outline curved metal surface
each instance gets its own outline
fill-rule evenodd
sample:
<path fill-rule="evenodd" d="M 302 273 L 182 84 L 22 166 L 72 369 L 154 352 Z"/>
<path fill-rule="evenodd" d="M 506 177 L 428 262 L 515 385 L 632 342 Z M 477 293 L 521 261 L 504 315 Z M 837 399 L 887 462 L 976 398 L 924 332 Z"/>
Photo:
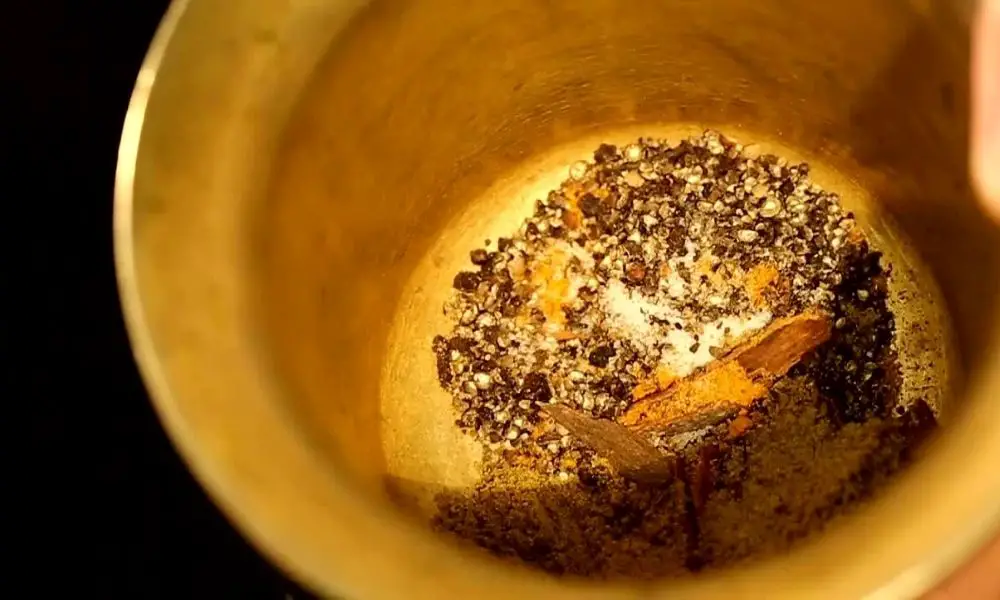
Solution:
<path fill-rule="evenodd" d="M 899 123 L 932 138 L 961 120 L 962 110 L 940 119 L 892 117 L 890 96 L 906 92 L 914 107 L 928 106 L 937 90 L 914 84 L 914 76 L 953 68 L 963 46 L 958 25 L 928 29 L 921 18 L 936 18 L 932 2 L 915 12 L 902 3 L 850 3 L 860 16 L 817 7 L 811 17 L 839 32 L 862 16 L 871 17 L 855 41 L 870 45 L 828 63 L 853 72 L 819 74 L 783 65 L 815 86 L 842 87 L 874 104 L 859 103 L 839 134 L 835 102 L 809 107 L 781 90 L 801 85 L 773 65 L 748 64 L 740 44 L 757 44 L 751 27 L 775 19 L 763 47 L 792 39 L 810 53 L 836 38 L 816 30 L 812 46 L 771 6 L 742 15 L 751 33 L 722 29 L 722 37 L 686 43 L 727 74 L 707 96 L 688 80 L 661 98 L 653 82 L 631 81 L 647 95 L 618 94 L 572 70 L 563 78 L 561 60 L 611 67 L 619 57 L 611 46 L 607 64 L 574 40 L 628 39 L 647 26 L 671 27 L 646 5 L 615 21 L 621 5 L 599 1 L 583 6 L 554 2 L 551 9 L 500 2 L 490 8 L 446 1 L 375 3 L 305 0 L 248 2 L 240 12 L 222 0 L 176 0 L 158 32 L 139 76 L 123 131 L 115 193 L 115 253 L 121 297 L 136 357 L 164 425 L 199 479 L 242 530 L 272 559 L 323 593 L 359 598 L 470 596 L 480 598 L 758 597 L 765 588 L 771 598 L 915 597 L 946 575 L 990 536 L 1000 519 L 1000 478 L 988 457 L 1000 455 L 1000 407 L 989 401 L 1000 384 L 995 341 L 996 232 L 979 222 L 963 182 L 930 175 L 895 182 L 886 173 L 963 169 L 953 152 L 964 139 L 961 127 L 918 154 L 887 137 Z M 397 299 L 418 262 L 472 201 L 530 157 L 615 127 L 641 127 L 655 113 L 661 121 L 751 121 L 754 129 L 780 129 L 788 143 L 816 152 L 873 191 L 900 220 L 935 269 L 955 318 L 966 366 L 975 372 L 964 409 L 923 463 L 866 511 L 790 556 L 664 586 L 557 581 L 453 547 L 396 513 L 381 486 L 385 468 L 378 436 L 381 361 Z M 748 107 L 762 88 L 793 109 L 783 115 Z M 651 38 L 636 51 L 666 72 L 677 72 Z M 740 10 L 721 0 L 708 29 L 739 22 Z M 705 116 L 669 95 L 689 93 L 717 111 Z M 695 30 L 704 11 L 691 2 L 678 2 Z M 489 100 L 519 93 L 532 99 L 520 108 Z M 960 88 L 939 100 L 953 105 L 965 101 Z M 331 163 L 340 166 L 341 180 L 324 177 Z M 467 78 L 464 91 L 450 83 L 457 75 Z M 407 158 L 422 148 L 425 166 Z M 499 60 L 494 49 L 505 42 L 507 57 Z M 487 146 L 467 145 L 466 139 L 489 139 Z M 577 87 L 546 87 L 554 79 Z M 504 111 L 527 111 L 511 121 Z M 945 81 L 961 81 L 961 67 Z M 470 114 L 469 97 L 482 104 Z"/>

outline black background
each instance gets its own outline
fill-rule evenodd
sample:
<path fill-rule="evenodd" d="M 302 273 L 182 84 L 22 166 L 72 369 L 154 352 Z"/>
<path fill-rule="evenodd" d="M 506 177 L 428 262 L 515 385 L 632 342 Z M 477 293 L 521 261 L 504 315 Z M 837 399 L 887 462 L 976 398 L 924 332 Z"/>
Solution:
<path fill-rule="evenodd" d="M 5 454 L 23 483 L 3 486 L 20 501 L 17 510 L 6 509 L 3 547 L 17 556 L 4 567 L 4 574 L 27 580 L 33 592 L 70 591 L 75 595 L 114 598 L 305 598 L 310 596 L 271 567 L 234 530 L 186 470 L 156 418 L 134 364 L 120 312 L 114 275 L 111 231 L 114 176 L 119 135 L 135 76 L 168 1 L 147 0 L 43 2 L 12 0 L 0 18 L 7 112 L 3 121 L 3 146 L 5 274 L 27 267 L 27 285 L 14 288 L 20 312 L 5 311 L 3 340 L 17 339 L 12 362 L 5 361 L 3 381 L 18 381 L 14 394 L 3 394 L 7 407 L 28 406 L 29 418 L 3 419 L 19 442 Z"/>

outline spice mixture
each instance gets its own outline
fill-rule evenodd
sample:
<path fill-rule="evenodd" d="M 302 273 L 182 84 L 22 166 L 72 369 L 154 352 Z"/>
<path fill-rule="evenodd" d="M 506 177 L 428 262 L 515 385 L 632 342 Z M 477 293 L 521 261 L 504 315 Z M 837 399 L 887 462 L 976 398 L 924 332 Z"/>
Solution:
<path fill-rule="evenodd" d="M 887 306 L 886 268 L 835 195 L 810 182 L 808 164 L 794 164 L 710 132 L 676 144 L 646 138 L 622 148 L 600 145 L 592 161 L 572 164 L 568 181 L 542 201 L 514 235 L 470 252 L 474 268 L 454 276 L 454 293 L 444 309 L 454 328 L 433 340 L 440 384 L 453 396 L 458 426 L 477 438 L 486 450 L 483 482 L 472 494 L 442 494 L 437 524 L 499 555 L 525 560 L 551 572 L 598 576 L 659 576 L 779 550 L 822 525 L 854 499 L 865 496 L 907 457 L 907 449 L 934 424 L 934 414 L 922 403 L 908 410 L 896 407 L 899 372 L 894 348 L 894 319 Z M 742 341 L 776 321 L 808 310 L 830 315 L 833 337 L 797 365 L 748 410 L 707 416 L 692 426 L 648 433 L 649 441 L 682 464 L 674 482 L 650 487 L 618 476 L 605 460 L 548 417 L 545 407 L 558 402 L 593 417 L 623 422 L 630 405 L 700 372 Z"/>

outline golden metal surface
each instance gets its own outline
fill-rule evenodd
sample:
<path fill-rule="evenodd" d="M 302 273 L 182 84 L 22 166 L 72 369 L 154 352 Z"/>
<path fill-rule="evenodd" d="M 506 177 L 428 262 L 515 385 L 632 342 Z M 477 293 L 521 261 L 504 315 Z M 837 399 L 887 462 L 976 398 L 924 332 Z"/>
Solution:
<path fill-rule="evenodd" d="M 965 176 L 967 41 L 963 21 L 944 4 L 929 1 L 849 0 L 839 3 L 726 0 L 487 2 L 448 0 L 185 0 L 174 4 L 143 66 L 123 135 L 116 192 L 115 241 L 120 287 L 135 351 L 160 416 L 191 468 L 237 525 L 273 560 L 325 594 L 359 598 L 633 598 L 638 597 L 907 598 L 929 588 L 992 534 L 1000 517 L 1000 423 L 997 302 L 1000 239 L 976 210 Z M 836 180 L 830 187 L 873 199 L 912 244 L 940 286 L 958 347 L 964 397 L 922 462 L 865 510 L 788 556 L 698 578 L 651 587 L 555 580 L 458 549 L 398 511 L 385 476 L 459 486 L 475 473 L 448 444 L 428 444 L 420 432 L 440 428 L 445 414 L 419 341 L 435 326 L 430 309 L 456 259 L 492 226 L 497 233 L 520 214 L 517 206 L 551 184 L 568 161 L 596 141 L 708 125 L 745 137 L 760 137 L 815 161 Z"/>

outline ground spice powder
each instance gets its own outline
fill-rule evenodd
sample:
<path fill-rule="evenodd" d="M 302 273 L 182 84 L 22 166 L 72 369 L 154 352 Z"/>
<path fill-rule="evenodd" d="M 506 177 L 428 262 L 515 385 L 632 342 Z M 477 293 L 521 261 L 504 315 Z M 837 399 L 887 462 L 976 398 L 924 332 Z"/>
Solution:
<path fill-rule="evenodd" d="M 763 307 L 769 304 L 766 294 L 769 291 L 773 290 L 780 277 L 780 274 L 777 267 L 771 263 L 763 263 L 752 268 L 747 275 L 744 283 L 746 291 L 752 305 L 756 307 Z"/>
<path fill-rule="evenodd" d="M 435 526 L 504 558 L 523 561 L 553 573 L 605 578 L 656 578 L 727 565 L 788 550 L 797 541 L 828 526 L 836 518 L 851 511 L 855 502 L 868 497 L 908 460 L 907 450 L 933 427 L 933 415 L 891 420 L 876 419 L 837 428 L 823 411 L 814 385 L 806 376 L 784 380 L 770 393 L 766 419 L 734 439 L 726 426 L 715 429 L 698 446 L 681 453 L 687 468 L 673 483 L 651 486 L 624 480 L 578 453 L 573 462 L 585 466 L 561 482 L 539 475 L 535 469 L 497 463 L 474 492 L 441 494 Z"/>
<path fill-rule="evenodd" d="M 753 380 L 746 371 L 736 361 L 729 361 L 715 368 L 710 368 L 701 376 L 689 381 L 678 382 L 671 392 L 670 401 L 645 404 L 635 404 L 619 421 L 626 425 L 638 425 L 648 419 L 656 422 L 667 423 L 680 420 L 687 416 L 717 409 L 721 405 L 748 406 L 752 401 L 762 397 L 767 393 L 767 387 L 759 382 Z"/>

